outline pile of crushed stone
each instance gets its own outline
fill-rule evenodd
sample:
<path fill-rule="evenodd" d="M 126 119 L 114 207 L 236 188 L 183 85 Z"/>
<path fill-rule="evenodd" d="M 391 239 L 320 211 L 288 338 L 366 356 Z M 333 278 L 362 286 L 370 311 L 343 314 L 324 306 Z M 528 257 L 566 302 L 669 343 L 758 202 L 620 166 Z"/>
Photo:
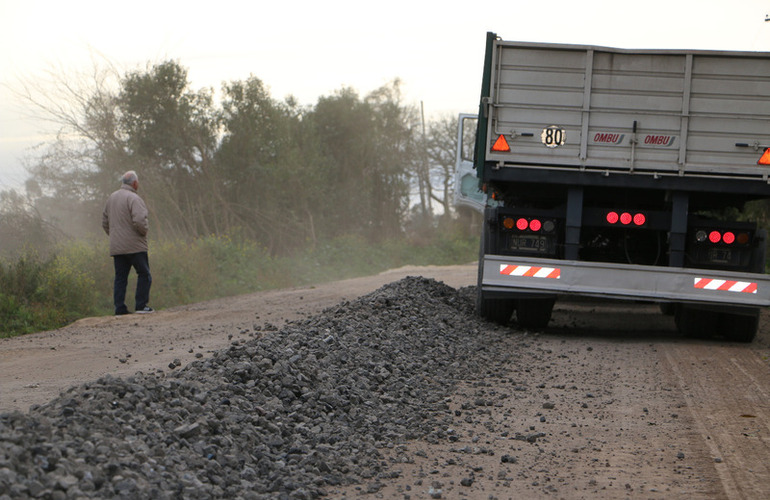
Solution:
<path fill-rule="evenodd" d="M 44 406 L 33 407 L 29 413 L 15 412 L 0 415 L 0 499 L 25 497 L 42 498 L 189 498 L 300 499 L 322 497 L 330 486 L 370 482 L 387 475 L 387 465 L 378 451 L 412 439 L 445 439 L 451 417 L 447 403 L 455 382 L 484 375 L 495 362 L 509 362 L 511 355 L 495 348 L 507 330 L 492 328 L 473 314 L 473 288 L 457 290 L 433 280 L 410 276 L 351 302 L 344 302 L 306 320 L 291 322 L 279 331 L 267 332 L 252 340 L 235 342 L 231 347 L 170 373 L 138 374 L 125 378 L 107 377 L 70 389 Z"/>

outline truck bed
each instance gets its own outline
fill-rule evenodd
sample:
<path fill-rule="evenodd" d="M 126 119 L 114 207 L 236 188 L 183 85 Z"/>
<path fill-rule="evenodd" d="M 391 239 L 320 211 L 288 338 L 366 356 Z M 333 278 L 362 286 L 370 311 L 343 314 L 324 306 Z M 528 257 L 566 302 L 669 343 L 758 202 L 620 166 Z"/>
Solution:
<path fill-rule="evenodd" d="M 495 40 L 487 111 L 488 113 L 487 142 L 490 149 L 501 134 L 507 139 L 511 151 L 487 153 L 486 160 L 496 162 L 499 167 L 520 166 L 530 168 L 615 173 L 645 173 L 655 177 L 733 178 L 768 183 L 770 166 L 757 164 L 760 156 L 770 145 L 770 53 L 667 50 L 629 50 L 590 46 L 540 44 Z"/>

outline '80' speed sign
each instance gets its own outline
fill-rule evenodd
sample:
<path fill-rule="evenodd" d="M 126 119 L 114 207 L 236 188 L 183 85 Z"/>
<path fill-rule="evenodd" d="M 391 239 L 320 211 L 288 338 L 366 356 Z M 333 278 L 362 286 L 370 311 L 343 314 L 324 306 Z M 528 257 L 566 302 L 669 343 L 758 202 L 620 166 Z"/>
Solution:
<path fill-rule="evenodd" d="M 544 128 L 541 134 L 541 141 L 546 147 L 550 148 L 554 148 L 560 146 L 564 144 L 566 140 L 566 132 L 563 128 L 553 125 L 548 127 Z"/>

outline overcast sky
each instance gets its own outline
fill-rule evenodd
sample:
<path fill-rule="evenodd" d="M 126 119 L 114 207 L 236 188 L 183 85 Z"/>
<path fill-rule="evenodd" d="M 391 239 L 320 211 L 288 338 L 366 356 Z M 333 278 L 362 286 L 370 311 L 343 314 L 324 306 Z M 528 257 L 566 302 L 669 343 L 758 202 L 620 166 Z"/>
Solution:
<path fill-rule="evenodd" d="M 85 72 L 107 61 L 122 70 L 145 69 L 150 64 L 172 59 L 188 69 L 192 88 L 221 87 L 221 83 L 257 76 L 278 100 L 292 94 L 303 104 L 314 104 L 319 96 L 328 95 L 346 85 L 364 95 L 397 77 L 402 80 L 407 103 L 423 102 L 427 115 L 477 111 L 486 31 L 492 31 L 507 40 L 584 44 L 628 48 L 663 48 L 770 51 L 770 0 L 651 0 L 630 2 L 577 0 L 420 1 L 389 0 L 385 2 L 347 1 L 220 1 L 205 2 L 166 0 L 121 2 L 80 0 L 0 0 L 0 190 L 21 185 L 26 177 L 20 161 L 34 145 L 46 140 L 52 130 L 44 123 L 31 119 L 9 89 L 18 89 L 23 81 L 45 81 L 50 70 L 63 75 Z"/>

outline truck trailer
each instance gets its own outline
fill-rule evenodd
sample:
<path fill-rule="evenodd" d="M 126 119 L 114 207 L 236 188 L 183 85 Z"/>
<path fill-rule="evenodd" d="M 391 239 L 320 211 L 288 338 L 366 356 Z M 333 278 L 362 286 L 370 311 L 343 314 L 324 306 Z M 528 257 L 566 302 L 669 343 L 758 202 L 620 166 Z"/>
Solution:
<path fill-rule="evenodd" d="M 679 331 L 699 336 L 720 335 L 734 341 L 751 342 L 757 333 L 760 309 L 770 304 L 770 280 L 765 273 L 767 232 L 746 214 L 763 212 L 762 200 L 770 199 L 770 53 L 692 50 L 637 50 L 590 46 L 503 41 L 494 33 L 487 34 L 473 161 L 478 191 L 459 197 L 465 205 L 483 207 L 476 311 L 491 321 L 507 323 L 514 317 L 523 328 L 544 328 L 549 322 L 556 299 L 579 296 L 658 303 L 664 313 L 674 314 Z M 457 185 L 469 184 L 460 171 Z"/>

